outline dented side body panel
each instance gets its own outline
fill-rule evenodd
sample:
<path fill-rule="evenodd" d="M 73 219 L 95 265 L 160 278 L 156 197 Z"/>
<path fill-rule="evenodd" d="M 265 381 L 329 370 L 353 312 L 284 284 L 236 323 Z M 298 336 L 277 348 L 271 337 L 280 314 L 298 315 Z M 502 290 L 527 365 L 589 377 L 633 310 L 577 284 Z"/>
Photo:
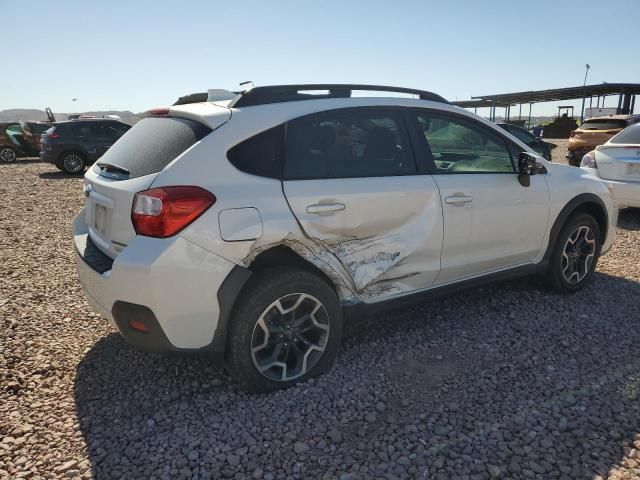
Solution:
<path fill-rule="evenodd" d="M 349 278 L 351 289 L 360 300 L 372 301 L 409 291 L 428 287 L 432 285 L 440 269 L 440 258 L 443 234 L 443 226 L 439 192 L 431 176 L 417 175 L 373 178 L 284 181 L 284 191 L 292 210 L 309 240 L 314 242 L 323 255 L 341 267 Z M 331 204 L 344 205 L 344 209 L 326 214 L 308 213 L 307 207 L 319 204 Z"/>
<path fill-rule="evenodd" d="M 177 165 L 169 165 L 153 183 L 153 187 L 196 183 L 216 194 L 217 201 L 205 214 L 180 234 L 191 242 L 241 266 L 248 267 L 260 253 L 280 245 L 286 246 L 317 267 L 330 278 L 343 302 L 374 301 L 432 285 L 439 271 L 443 232 L 442 211 L 436 184 L 429 175 L 397 177 L 284 182 L 279 180 L 255 176 L 237 170 L 225 157 L 230 147 L 279 123 L 273 117 L 285 109 L 274 104 L 271 117 L 234 110 L 230 121 L 202 140 L 200 145 Z M 218 227 L 220 211 L 248 207 L 257 208 L 263 223 L 261 238 L 244 241 L 225 241 Z M 306 215 L 306 206 L 333 198 L 340 201 L 348 207 L 335 216 Z M 282 122 L 292 118 L 290 107 Z M 379 103 L 374 99 L 368 102 Z"/>

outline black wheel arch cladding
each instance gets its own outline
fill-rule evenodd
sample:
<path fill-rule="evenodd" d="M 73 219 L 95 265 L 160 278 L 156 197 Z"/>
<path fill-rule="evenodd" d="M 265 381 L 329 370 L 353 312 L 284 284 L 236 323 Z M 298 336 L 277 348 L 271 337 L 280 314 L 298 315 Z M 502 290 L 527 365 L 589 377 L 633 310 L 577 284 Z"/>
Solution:
<path fill-rule="evenodd" d="M 583 193 L 570 200 L 560 212 L 556 218 L 550 232 L 548 245 L 542 263 L 548 262 L 550 258 L 559 235 L 569 219 L 575 214 L 579 212 L 587 213 L 593 216 L 600 229 L 601 241 L 604 241 L 607 235 L 608 225 L 609 220 L 607 210 L 601 198 L 593 193 Z"/>

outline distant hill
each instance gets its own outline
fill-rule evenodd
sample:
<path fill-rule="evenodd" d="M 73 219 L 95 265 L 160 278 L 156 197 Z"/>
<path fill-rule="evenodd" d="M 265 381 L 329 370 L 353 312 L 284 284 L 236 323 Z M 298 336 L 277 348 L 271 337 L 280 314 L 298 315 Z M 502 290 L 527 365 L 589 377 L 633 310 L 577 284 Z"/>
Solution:
<path fill-rule="evenodd" d="M 0 111 L 0 121 L 47 121 L 47 116 L 44 110 L 32 109 L 9 109 Z M 88 112 L 77 112 L 83 115 L 89 115 L 99 117 L 107 115 L 116 115 L 120 117 L 122 121 L 132 125 L 136 123 L 142 118 L 143 114 L 136 114 L 130 111 L 90 111 Z M 68 119 L 69 113 L 64 113 L 54 112 L 55 119 L 59 121 Z"/>

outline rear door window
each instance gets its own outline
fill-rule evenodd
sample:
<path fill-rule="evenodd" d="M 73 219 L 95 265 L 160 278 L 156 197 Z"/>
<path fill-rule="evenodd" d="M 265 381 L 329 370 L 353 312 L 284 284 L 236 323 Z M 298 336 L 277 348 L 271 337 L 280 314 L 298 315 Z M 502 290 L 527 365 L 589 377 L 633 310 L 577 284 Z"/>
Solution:
<path fill-rule="evenodd" d="M 287 137 L 287 155 L 284 171 L 284 179 L 291 180 L 332 178 L 353 178 L 410 175 L 418 173 L 413 157 L 402 117 L 398 111 L 381 111 L 369 109 L 352 109 L 354 110 L 325 112 L 290 122 Z"/>
<path fill-rule="evenodd" d="M 114 144 L 95 165 L 111 165 L 123 168 L 129 171 L 129 179 L 159 172 L 177 157 L 211 132 L 210 128 L 194 120 L 167 117 L 161 118 L 149 117 L 143 119 L 134 126 Z"/>

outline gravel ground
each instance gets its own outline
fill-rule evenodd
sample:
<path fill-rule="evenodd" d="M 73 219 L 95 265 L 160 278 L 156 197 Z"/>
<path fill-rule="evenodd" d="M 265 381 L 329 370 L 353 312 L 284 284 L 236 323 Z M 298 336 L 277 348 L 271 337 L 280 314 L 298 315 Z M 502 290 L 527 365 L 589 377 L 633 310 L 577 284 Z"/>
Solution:
<path fill-rule="evenodd" d="M 109 325 L 90 310 L 77 281 L 70 242 L 71 219 L 83 202 L 80 179 L 64 176 L 49 166 L 26 160 L 0 167 L 0 478 L 388 478 L 479 479 L 498 478 L 640 478 L 640 211 L 626 211 L 621 215 L 614 249 L 600 261 L 595 281 L 585 290 L 571 297 L 548 293 L 530 279 L 479 289 L 375 318 L 364 332 L 344 343 L 336 368 L 323 377 L 283 392 L 255 397 L 241 392 L 203 357 L 163 356 L 139 352 L 128 346 Z"/>

